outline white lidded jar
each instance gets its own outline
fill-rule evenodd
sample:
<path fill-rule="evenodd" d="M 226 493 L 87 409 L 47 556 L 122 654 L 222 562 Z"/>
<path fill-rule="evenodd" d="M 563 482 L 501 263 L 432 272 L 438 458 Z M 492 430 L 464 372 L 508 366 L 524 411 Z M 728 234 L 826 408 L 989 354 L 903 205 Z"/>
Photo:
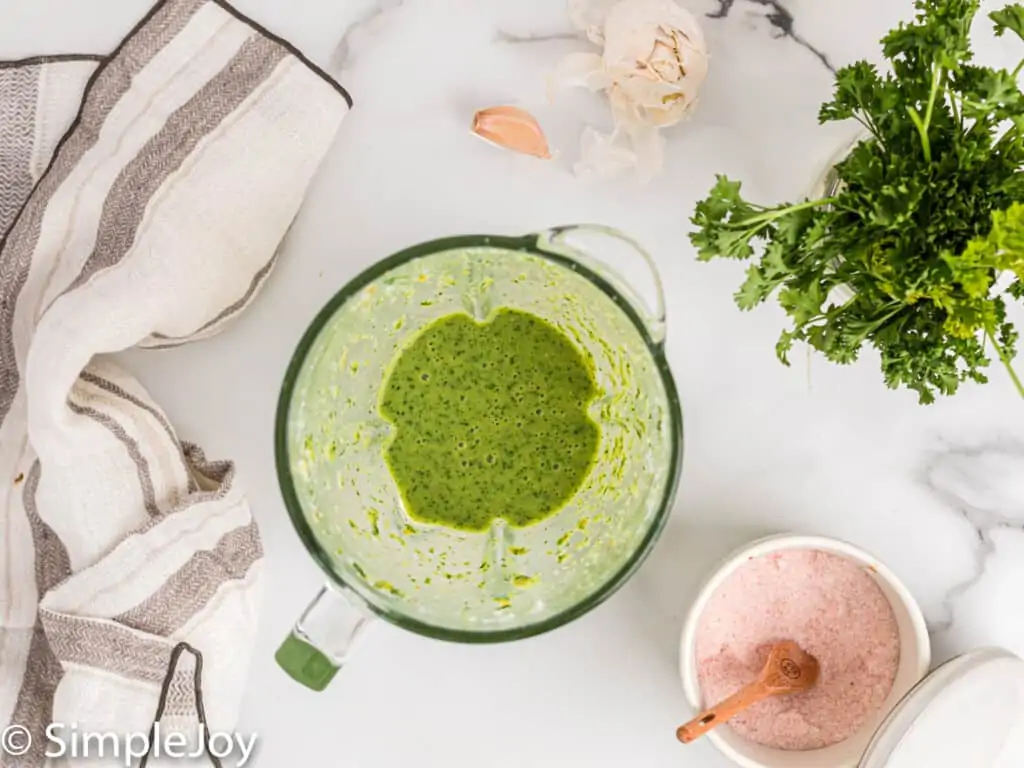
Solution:
<path fill-rule="evenodd" d="M 929 674 L 931 646 L 923 614 L 906 586 L 884 564 L 860 548 L 832 538 L 781 534 L 756 541 L 731 554 L 701 588 L 685 622 L 681 644 L 680 666 L 684 692 L 693 715 L 715 702 L 704 702 L 700 689 L 696 653 L 696 640 L 700 618 L 714 594 L 733 573 L 750 560 L 789 550 L 818 550 L 846 558 L 861 565 L 876 582 L 894 610 L 900 637 L 900 660 L 892 690 L 883 707 L 846 740 L 821 750 L 793 751 L 773 749 L 747 741 L 725 724 L 709 732 L 706 737 L 730 760 L 745 768 L 1024 768 L 1024 661 L 1002 649 L 981 649 L 953 659 Z"/>
<path fill-rule="evenodd" d="M 922 681 L 892 712 L 877 732 L 862 759 L 859 768 L 1019 768 L 1024 765 L 1024 660 L 1003 649 L 985 648 L 964 654 L 942 665 Z"/>

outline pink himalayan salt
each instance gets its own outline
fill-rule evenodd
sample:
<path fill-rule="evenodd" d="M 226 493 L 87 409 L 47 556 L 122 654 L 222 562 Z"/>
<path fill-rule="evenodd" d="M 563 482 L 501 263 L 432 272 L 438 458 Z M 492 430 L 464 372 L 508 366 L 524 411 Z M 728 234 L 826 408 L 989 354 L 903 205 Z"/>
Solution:
<path fill-rule="evenodd" d="M 775 749 L 806 750 L 826 747 L 846 739 L 884 704 L 893 687 L 900 654 L 898 627 L 891 605 L 873 579 L 859 564 L 843 557 L 816 550 L 789 550 L 750 560 L 735 571 L 714 594 L 701 617 L 696 640 L 696 658 L 704 705 L 714 705 L 757 678 L 774 643 L 789 638 L 818 659 L 821 671 L 817 685 L 807 692 L 768 699 L 732 719 L 729 724 L 744 739 Z"/>

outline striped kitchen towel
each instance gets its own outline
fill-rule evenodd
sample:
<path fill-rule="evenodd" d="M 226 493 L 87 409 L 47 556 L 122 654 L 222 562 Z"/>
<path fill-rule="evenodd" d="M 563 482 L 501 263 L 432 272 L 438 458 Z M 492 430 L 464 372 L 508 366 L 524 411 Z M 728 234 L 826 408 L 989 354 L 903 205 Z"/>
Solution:
<path fill-rule="evenodd" d="M 109 57 L 57 56 L 0 64 L 0 438 L 0 726 L 24 726 L 27 734 L 9 730 L 0 764 L 20 768 L 44 765 L 57 747 L 43 735 L 48 724 L 75 725 L 80 733 L 146 734 L 156 718 L 188 732 L 204 714 L 212 730 L 228 731 L 235 726 L 256 628 L 262 552 L 258 532 L 230 462 L 208 461 L 197 447 L 181 441 L 166 415 L 135 380 L 105 356 L 134 346 L 167 347 L 210 335 L 243 310 L 261 287 L 313 176 L 351 104 L 344 90 L 292 48 L 218 0 L 165 0 L 150 12 Z"/>

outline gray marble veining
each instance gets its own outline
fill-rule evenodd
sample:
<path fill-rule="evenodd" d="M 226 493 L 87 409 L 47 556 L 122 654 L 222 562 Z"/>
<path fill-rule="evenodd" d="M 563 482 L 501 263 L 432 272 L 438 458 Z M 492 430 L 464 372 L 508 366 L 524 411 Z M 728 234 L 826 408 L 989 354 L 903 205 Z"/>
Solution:
<path fill-rule="evenodd" d="M 936 452 L 928 458 L 921 472 L 921 482 L 947 509 L 961 517 L 973 532 L 974 571 L 970 577 L 951 586 L 941 598 L 946 616 L 931 625 L 935 633 L 948 632 L 955 623 L 957 602 L 985 577 L 989 561 L 996 551 L 992 533 L 999 530 L 1024 532 L 1024 443 L 1016 439 L 999 439 L 976 446 L 949 445 Z"/>
<path fill-rule="evenodd" d="M 742 4 L 751 4 L 762 7 L 766 12 L 765 17 L 776 32 L 777 37 L 787 38 L 814 54 L 826 68 L 834 72 L 835 68 L 826 53 L 811 43 L 796 31 L 794 16 L 780 0 L 738 0 Z M 736 5 L 737 0 L 716 0 L 719 5 L 718 9 L 706 15 L 711 19 L 723 19 L 729 17 Z"/>
<path fill-rule="evenodd" d="M 374 0 L 374 2 L 348 25 L 334 49 L 330 57 L 328 68 L 332 73 L 339 74 L 353 63 L 353 57 L 351 51 L 351 40 L 353 36 L 362 32 L 387 13 L 401 7 L 406 0 Z"/>

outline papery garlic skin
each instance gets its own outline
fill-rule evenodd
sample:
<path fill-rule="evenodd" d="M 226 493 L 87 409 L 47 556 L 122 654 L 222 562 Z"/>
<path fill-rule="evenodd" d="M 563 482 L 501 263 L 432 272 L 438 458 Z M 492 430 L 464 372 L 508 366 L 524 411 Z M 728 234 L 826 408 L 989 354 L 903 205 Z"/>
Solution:
<path fill-rule="evenodd" d="M 617 0 L 567 0 L 568 12 L 571 20 L 577 28 L 584 31 L 592 42 L 599 45 L 604 43 L 604 25 L 609 9 L 619 1 Z"/>
<path fill-rule="evenodd" d="M 593 91 L 604 91 L 609 99 L 615 124 L 615 131 L 599 140 L 592 134 L 586 135 L 578 171 L 610 175 L 622 170 L 624 152 L 631 152 L 642 178 L 648 178 L 660 170 L 663 141 L 656 129 L 677 124 L 696 104 L 698 93 L 708 74 L 708 58 L 705 38 L 695 16 L 671 0 L 569 0 L 569 11 L 574 23 L 585 31 L 591 40 L 604 46 L 602 54 L 579 53 L 567 55 L 551 78 L 554 88 L 583 87 Z"/>

